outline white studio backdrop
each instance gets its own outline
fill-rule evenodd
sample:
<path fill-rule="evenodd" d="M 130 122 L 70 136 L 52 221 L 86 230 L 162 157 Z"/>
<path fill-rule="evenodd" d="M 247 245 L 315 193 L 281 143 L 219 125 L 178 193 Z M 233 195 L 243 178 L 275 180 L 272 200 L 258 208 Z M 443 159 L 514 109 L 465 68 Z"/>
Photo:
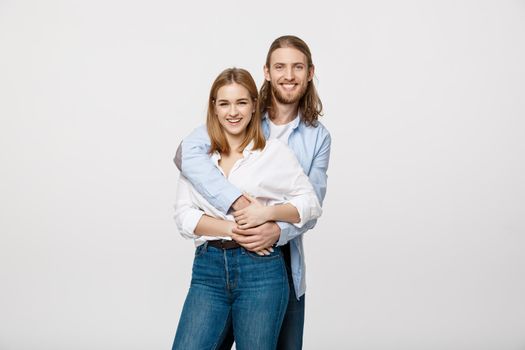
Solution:
<path fill-rule="evenodd" d="M 262 67 L 270 43 L 280 35 L 295 34 L 309 43 L 316 66 L 317 85 L 325 107 L 324 122 L 333 138 L 328 190 L 322 219 L 306 239 L 308 274 L 305 349 L 411 350 L 432 349 L 467 350 L 472 349 L 516 350 L 525 348 L 525 180 L 525 1 L 280 2 L 194 2 L 156 1 L 0 1 L 0 349 L 170 349 L 190 277 L 194 245 L 179 236 L 172 218 L 178 172 L 171 160 L 181 139 L 204 120 L 207 96 L 212 81 L 221 70 L 235 65 L 250 70 L 258 83 L 263 82 Z"/>

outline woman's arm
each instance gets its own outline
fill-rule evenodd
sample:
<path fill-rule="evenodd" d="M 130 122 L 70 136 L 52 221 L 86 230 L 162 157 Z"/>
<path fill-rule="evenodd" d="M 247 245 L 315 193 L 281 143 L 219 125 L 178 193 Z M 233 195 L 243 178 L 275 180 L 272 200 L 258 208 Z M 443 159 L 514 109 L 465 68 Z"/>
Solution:
<path fill-rule="evenodd" d="M 254 198 L 245 193 L 242 195 L 249 200 L 250 204 L 246 208 L 234 212 L 233 214 L 236 222 L 241 229 L 245 229 L 257 226 L 269 221 L 282 221 L 292 223 L 299 223 L 301 218 L 299 213 L 296 207 L 290 203 L 266 206 L 262 204 Z"/>
<path fill-rule="evenodd" d="M 318 146 L 315 147 L 316 151 L 308 175 L 309 180 L 314 189 L 321 206 L 326 195 L 327 185 L 327 172 L 329 163 L 331 146 L 331 137 L 328 131 L 323 128 L 323 132 L 317 140 Z M 312 219 L 299 228 L 286 222 L 278 222 L 280 229 L 280 237 L 277 243 L 278 246 L 283 245 L 300 235 L 315 227 L 317 219 Z"/>
<path fill-rule="evenodd" d="M 223 236 L 231 237 L 232 233 L 232 228 L 236 226 L 236 223 L 228 220 L 220 219 L 208 216 L 203 214 L 194 231 L 196 235 L 209 236 Z M 273 252 L 273 248 L 269 247 L 271 248 L 262 249 L 254 252 L 260 256 L 269 255 Z"/>
<path fill-rule="evenodd" d="M 189 239 L 199 238 L 200 236 L 217 237 L 231 237 L 233 227 L 237 226 L 235 222 L 209 216 L 202 210 L 194 204 L 190 193 L 191 185 L 185 177 L 181 175 L 179 181 L 177 191 L 177 198 L 175 206 L 175 220 L 179 231 L 182 236 Z M 268 255 L 274 250 L 271 248 L 255 251 L 259 256 Z"/>
<path fill-rule="evenodd" d="M 197 238 L 200 236 L 225 236 L 230 237 L 232 228 L 236 226 L 235 222 L 217 218 L 208 215 L 194 203 L 191 193 L 191 185 L 187 179 L 182 174 L 179 180 L 176 197 L 175 210 L 175 220 L 180 233 L 186 238 Z"/>
<path fill-rule="evenodd" d="M 241 229 L 248 229 L 262 224 L 268 221 L 276 221 L 293 223 L 296 227 L 300 228 L 307 222 L 317 218 L 321 215 L 322 211 L 320 204 L 313 187 L 294 154 L 286 145 L 281 142 L 273 141 L 271 148 L 267 149 L 268 154 L 265 155 L 272 161 L 266 161 L 268 167 L 272 169 L 268 176 L 260 186 L 271 192 L 275 196 L 282 196 L 282 204 L 270 206 L 264 206 L 256 200 L 245 193 L 243 196 L 249 198 L 250 202 L 249 206 L 241 210 L 235 211 L 233 214 Z"/>
<path fill-rule="evenodd" d="M 230 237 L 232 228 L 236 226 L 235 222 L 227 220 L 215 218 L 205 214 L 201 216 L 201 217 L 194 230 L 195 235 L 204 236 L 225 236 Z"/>

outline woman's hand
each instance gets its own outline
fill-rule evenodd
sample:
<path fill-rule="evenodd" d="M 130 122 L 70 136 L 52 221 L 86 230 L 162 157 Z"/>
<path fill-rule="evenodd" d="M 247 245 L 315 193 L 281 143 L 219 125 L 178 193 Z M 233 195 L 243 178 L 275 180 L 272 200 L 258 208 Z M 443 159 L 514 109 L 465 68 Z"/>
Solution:
<path fill-rule="evenodd" d="M 250 204 L 243 209 L 233 212 L 233 215 L 238 226 L 242 229 L 246 229 L 258 226 L 270 220 L 270 208 L 262 204 L 256 199 L 245 193 L 242 195 L 249 200 Z"/>

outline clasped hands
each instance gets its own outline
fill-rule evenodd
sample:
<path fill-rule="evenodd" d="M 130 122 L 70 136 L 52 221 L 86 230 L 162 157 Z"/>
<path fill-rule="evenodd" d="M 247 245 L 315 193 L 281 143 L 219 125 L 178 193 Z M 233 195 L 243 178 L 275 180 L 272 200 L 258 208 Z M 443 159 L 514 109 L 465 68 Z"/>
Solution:
<path fill-rule="evenodd" d="M 280 228 L 275 222 L 271 221 L 271 208 L 262 204 L 255 198 L 245 193 L 240 197 L 245 199 L 242 209 L 235 210 L 233 213 L 234 218 L 237 225 L 232 228 L 232 238 L 247 250 L 252 251 L 262 256 L 270 254 L 273 250 L 272 246 L 279 238 L 280 232 Z"/>

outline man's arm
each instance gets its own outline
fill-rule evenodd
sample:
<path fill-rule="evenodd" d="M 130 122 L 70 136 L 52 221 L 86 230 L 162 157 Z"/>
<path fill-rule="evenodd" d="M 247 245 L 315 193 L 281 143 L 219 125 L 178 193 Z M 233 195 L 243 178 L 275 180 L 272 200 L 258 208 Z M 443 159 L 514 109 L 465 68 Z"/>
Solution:
<path fill-rule="evenodd" d="M 268 222 L 264 224 L 250 229 L 244 230 L 236 228 L 232 229 L 232 237 L 241 244 L 248 250 L 256 249 L 260 249 L 276 243 L 280 246 L 285 244 L 296 237 L 311 229 L 316 225 L 317 219 L 306 222 L 300 229 L 293 224 L 282 222 Z M 327 131 L 312 162 L 312 166 L 308 175 L 309 180 L 313 187 L 320 204 L 322 204 L 326 194 L 327 182 L 327 172 L 329 161 L 331 142 L 331 137 Z"/>
<path fill-rule="evenodd" d="M 225 214 L 228 213 L 233 204 L 234 209 L 240 209 L 249 203 L 242 195 L 241 191 L 229 182 L 214 165 L 210 159 L 208 152 L 210 145 L 210 140 L 205 125 L 195 129 L 195 130 L 181 142 L 178 148 L 174 161 L 181 172 L 191 183 L 198 192 L 211 204 Z"/>

